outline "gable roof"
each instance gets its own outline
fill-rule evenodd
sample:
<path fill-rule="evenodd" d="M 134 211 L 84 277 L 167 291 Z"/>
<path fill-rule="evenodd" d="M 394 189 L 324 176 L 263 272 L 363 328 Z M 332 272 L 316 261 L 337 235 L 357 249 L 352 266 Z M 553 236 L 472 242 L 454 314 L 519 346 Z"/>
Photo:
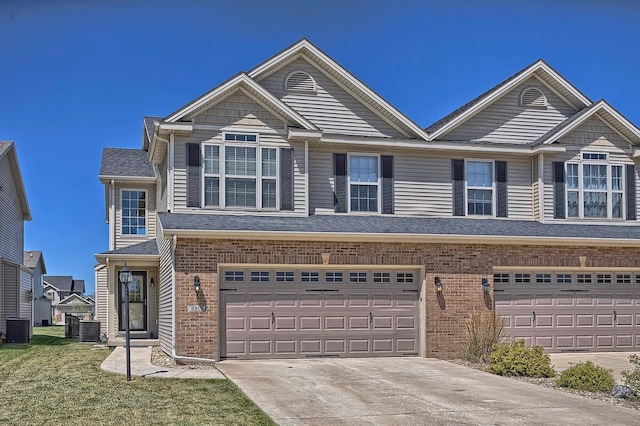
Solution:
<path fill-rule="evenodd" d="M 43 255 L 41 251 L 24 251 L 23 256 L 23 265 L 33 270 L 38 266 L 38 262 L 42 262 L 42 273 L 46 273 L 46 268 Z"/>
<path fill-rule="evenodd" d="M 45 284 L 48 284 L 60 291 L 84 293 L 85 289 L 85 285 L 84 280 L 74 280 L 72 276 L 44 276 L 43 280 Z"/>
<path fill-rule="evenodd" d="M 631 122 L 603 99 L 576 113 L 553 128 L 532 143 L 532 145 L 549 144 L 554 142 L 570 133 L 590 118 L 596 115 L 607 124 L 615 131 L 629 141 L 640 146 L 640 129 Z"/>
<path fill-rule="evenodd" d="M 383 98 L 363 83 L 338 63 L 304 37 L 287 48 L 258 65 L 248 72 L 248 76 L 259 81 L 302 55 L 314 63 L 345 90 L 360 99 L 375 113 L 394 127 L 407 135 L 426 140 L 427 136 L 423 129 Z"/>
<path fill-rule="evenodd" d="M 59 306 L 57 305 L 65 305 L 72 304 L 74 300 L 81 302 L 81 304 L 90 305 L 91 305 L 95 304 L 91 302 L 85 298 L 77 294 L 73 293 L 53 305 Z"/>
<path fill-rule="evenodd" d="M 104 148 L 103 151 L 99 177 L 101 181 L 106 181 L 115 178 L 132 178 L 136 180 L 140 180 L 155 181 L 155 172 L 152 164 L 148 160 L 146 151 L 139 149 L 111 148 Z"/>
<path fill-rule="evenodd" d="M 218 102 L 223 100 L 231 94 L 238 90 L 242 90 L 256 101 L 269 110 L 274 112 L 283 119 L 298 126 L 308 130 L 318 130 L 315 126 L 305 118 L 260 85 L 245 73 L 241 72 L 199 97 L 165 117 L 162 121 L 167 122 L 176 122 L 194 114 L 199 111 L 209 108 Z"/>
<path fill-rule="evenodd" d="M 148 150 L 154 134 L 155 123 L 160 121 L 163 117 L 147 116 L 143 116 L 143 149 Z"/>
<path fill-rule="evenodd" d="M 22 176 L 20 169 L 14 142 L 10 141 L 0 141 L 0 160 L 6 156 L 8 158 L 13 178 L 13 179 L 22 213 L 23 220 L 28 221 L 32 219 Z"/>
<path fill-rule="evenodd" d="M 566 101 L 577 109 L 584 108 L 593 102 L 543 60 L 540 59 L 513 75 L 429 126 L 424 130 L 429 134 L 428 139 L 433 140 L 452 130 L 523 82 L 535 75 L 552 90 L 561 96 Z"/>
<path fill-rule="evenodd" d="M 159 258 L 159 254 L 156 240 L 152 239 L 139 243 L 123 247 L 113 250 L 96 254 L 95 257 L 98 262 L 104 262 L 107 257 L 114 259 L 119 258 L 139 258 L 150 259 Z"/>

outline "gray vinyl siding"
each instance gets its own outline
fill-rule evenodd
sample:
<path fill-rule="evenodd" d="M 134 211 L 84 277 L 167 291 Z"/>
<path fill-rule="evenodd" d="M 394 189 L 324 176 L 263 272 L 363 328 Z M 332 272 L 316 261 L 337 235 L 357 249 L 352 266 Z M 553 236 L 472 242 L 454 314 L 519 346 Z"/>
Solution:
<path fill-rule="evenodd" d="M 148 308 L 147 327 L 149 334 L 149 338 L 158 338 L 158 313 L 159 307 L 158 294 L 159 288 L 157 284 L 158 278 L 158 268 L 149 268 L 147 272 L 147 298 Z M 154 280 L 155 284 L 152 288 L 150 284 L 152 277 Z"/>
<path fill-rule="evenodd" d="M 172 240 L 167 239 L 163 239 L 162 232 L 160 228 L 160 234 L 157 240 L 160 257 L 160 264 L 156 287 L 159 293 L 158 297 L 157 334 L 161 348 L 166 354 L 172 354 L 173 350 L 173 294 L 174 290 L 173 285 L 173 262 L 171 250 Z"/>
<path fill-rule="evenodd" d="M 592 148 L 599 152 L 609 152 L 609 162 L 617 164 L 635 164 L 629 149 L 629 143 L 622 138 L 600 119 L 593 117 L 561 139 L 559 145 L 567 148 L 566 152 L 555 155 L 545 154 L 544 173 L 544 210 L 545 220 L 554 220 L 554 206 L 552 172 L 553 161 L 560 161 L 564 162 L 577 161 L 581 160 L 581 151 L 587 151 Z M 636 188 L 640 188 L 640 180 L 636 172 Z M 636 214 L 640 213 L 640 204 Z"/>
<path fill-rule="evenodd" d="M 221 210 L 213 208 L 195 208 L 187 207 L 186 151 L 186 143 L 222 143 L 223 131 L 211 130 L 195 130 L 191 136 L 176 136 L 175 141 L 174 184 L 174 212 L 192 212 L 213 213 Z M 294 149 L 294 213 L 304 213 L 306 203 L 304 153 L 305 145 L 301 142 L 289 143 L 283 133 L 260 133 L 259 140 L 261 145 L 272 147 L 290 147 Z M 283 212 L 283 214 L 290 214 L 290 212 Z M 229 208 L 223 211 L 230 211 Z"/>
<path fill-rule="evenodd" d="M 101 322 L 101 333 L 109 333 L 108 326 L 108 318 L 109 288 L 109 275 L 107 265 L 100 265 L 99 268 L 95 272 L 95 284 L 96 282 L 95 291 L 95 310 L 96 320 Z"/>
<path fill-rule="evenodd" d="M 201 124 L 221 126 L 229 126 L 236 125 L 245 128 L 267 128 L 284 130 L 285 123 L 263 107 L 257 103 L 243 92 L 238 90 L 222 101 L 217 104 L 213 107 L 195 116 L 193 120 L 195 124 Z"/>
<path fill-rule="evenodd" d="M 382 137 L 398 137 L 402 134 L 337 84 L 323 72 L 302 58 L 298 58 L 274 73 L 259 81 L 260 84 L 326 133 Z M 299 70 L 308 73 L 317 81 L 317 93 L 285 91 L 284 84 L 286 77 L 293 71 Z"/>
<path fill-rule="evenodd" d="M 406 151 L 383 152 L 394 156 L 394 214 L 398 215 L 444 217 L 449 217 L 453 215 L 452 183 L 451 178 L 451 155 L 435 154 L 406 150 Z M 357 152 L 350 150 L 311 146 L 309 155 L 310 214 L 334 214 L 333 195 L 334 186 L 333 165 L 333 153 Z M 530 157 L 512 157 L 500 156 L 501 160 L 507 161 L 508 218 L 531 220 L 533 216 L 532 207 L 531 163 Z M 485 155 L 474 155 L 473 158 L 493 159 Z M 362 151 L 368 153 L 372 151 Z"/>
<path fill-rule="evenodd" d="M 539 202 L 540 198 L 540 186 L 538 180 L 539 176 L 538 163 L 538 156 L 534 156 L 531 160 L 532 174 L 531 173 L 532 185 L 532 197 L 533 217 L 536 221 L 541 219 L 540 204 Z"/>
<path fill-rule="evenodd" d="M 33 295 L 32 291 L 33 285 L 33 274 L 30 270 L 20 269 L 20 281 L 18 297 L 19 309 L 19 317 L 23 319 L 33 320 Z M 32 328 L 33 324 L 31 324 L 30 331 L 30 335 L 32 335 Z"/>
<path fill-rule="evenodd" d="M 576 112 L 574 108 L 570 106 L 538 80 L 532 77 L 454 129 L 439 138 L 443 140 L 473 140 L 503 143 L 530 143 Z M 528 87 L 535 87 L 541 90 L 545 95 L 549 104 L 547 108 L 526 108 L 519 105 L 521 91 Z"/>
<path fill-rule="evenodd" d="M 42 320 L 47 320 L 50 325 L 51 323 L 51 300 L 43 300 L 43 277 L 42 262 L 39 261 L 33 271 L 33 296 L 34 326 L 42 326 Z"/>
<path fill-rule="evenodd" d="M 156 185 L 156 200 L 157 212 L 166 212 L 168 208 L 168 204 L 167 191 L 168 188 L 167 183 L 168 183 L 167 176 L 167 162 L 168 156 L 165 156 L 163 163 L 159 165 L 155 165 L 156 169 L 156 174 L 157 178 Z"/>
<path fill-rule="evenodd" d="M 116 184 L 115 195 L 116 199 L 115 230 L 115 247 L 116 249 L 146 241 L 146 240 L 155 238 L 156 234 L 156 188 L 155 184 Z M 140 190 L 147 190 L 146 198 L 147 204 L 147 235 L 121 235 L 121 219 L 122 215 L 121 202 L 121 192 L 123 189 Z"/>
<path fill-rule="evenodd" d="M 24 223 L 15 183 L 13 177 L 8 156 L 4 156 L 0 161 L 0 186 L 2 189 L 0 192 L 0 257 L 8 260 L 16 264 L 21 264 L 23 260 L 24 234 Z"/>
<path fill-rule="evenodd" d="M 4 261 L 2 266 L 2 272 L 1 281 L 3 282 L 2 319 L 1 330 L 3 334 L 6 334 L 6 320 L 9 318 L 15 318 L 19 317 L 19 266 L 15 264 Z"/>

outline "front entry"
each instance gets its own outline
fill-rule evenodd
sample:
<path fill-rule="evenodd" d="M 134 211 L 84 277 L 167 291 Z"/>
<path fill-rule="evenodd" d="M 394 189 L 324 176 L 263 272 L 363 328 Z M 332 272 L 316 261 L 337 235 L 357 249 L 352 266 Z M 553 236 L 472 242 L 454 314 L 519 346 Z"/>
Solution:
<path fill-rule="evenodd" d="M 147 314 L 146 310 L 147 300 L 147 271 L 132 271 L 132 280 L 129 286 L 129 306 L 130 322 L 129 320 L 130 331 L 147 331 Z M 120 282 L 118 286 L 119 328 L 120 332 L 125 330 L 125 303 L 123 290 L 123 286 Z"/>

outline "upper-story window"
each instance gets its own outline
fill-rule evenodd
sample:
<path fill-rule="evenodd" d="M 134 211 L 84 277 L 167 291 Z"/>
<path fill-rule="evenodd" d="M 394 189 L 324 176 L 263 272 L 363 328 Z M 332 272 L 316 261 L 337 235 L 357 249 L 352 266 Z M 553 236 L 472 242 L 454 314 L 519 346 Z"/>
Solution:
<path fill-rule="evenodd" d="M 146 235 L 147 231 L 146 230 L 146 191 L 140 190 L 121 190 L 121 235 Z"/>
<path fill-rule="evenodd" d="M 357 212 L 378 212 L 380 199 L 379 195 L 380 191 L 379 170 L 379 156 L 375 155 L 352 155 L 349 155 L 349 187 L 350 211 Z"/>
<path fill-rule="evenodd" d="M 221 145 L 203 145 L 203 153 L 204 205 L 217 207 L 277 209 L 277 201 L 278 175 L 277 170 L 277 148 L 260 147 L 248 143 L 258 143 L 258 134 L 225 133 L 223 139 L 225 143 Z"/>
<path fill-rule="evenodd" d="M 493 165 L 492 161 L 467 160 L 466 163 L 466 172 L 467 210 L 467 215 L 493 215 L 494 186 Z"/>
<path fill-rule="evenodd" d="M 581 156 L 581 161 L 566 163 L 567 211 L 567 216 L 573 218 L 590 218 L 623 219 L 624 189 L 623 166 L 609 163 L 608 154 L 604 153 L 593 153 L 585 152 Z"/>

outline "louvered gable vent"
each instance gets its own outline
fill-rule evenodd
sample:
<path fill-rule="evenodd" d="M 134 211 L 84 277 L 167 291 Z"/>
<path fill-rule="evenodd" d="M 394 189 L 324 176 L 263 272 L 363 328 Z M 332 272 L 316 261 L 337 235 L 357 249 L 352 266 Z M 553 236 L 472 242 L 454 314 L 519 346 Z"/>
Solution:
<path fill-rule="evenodd" d="M 533 87 L 529 87 L 524 89 L 521 94 L 520 101 L 520 105 L 524 107 L 545 108 L 547 107 L 547 100 L 543 92 L 537 88 Z"/>
<path fill-rule="evenodd" d="M 290 91 L 311 92 L 315 93 L 317 88 L 316 83 L 312 76 L 307 73 L 303 71 L 295 71 L 290 73 L 285 80 L 285 90 Z"/>

